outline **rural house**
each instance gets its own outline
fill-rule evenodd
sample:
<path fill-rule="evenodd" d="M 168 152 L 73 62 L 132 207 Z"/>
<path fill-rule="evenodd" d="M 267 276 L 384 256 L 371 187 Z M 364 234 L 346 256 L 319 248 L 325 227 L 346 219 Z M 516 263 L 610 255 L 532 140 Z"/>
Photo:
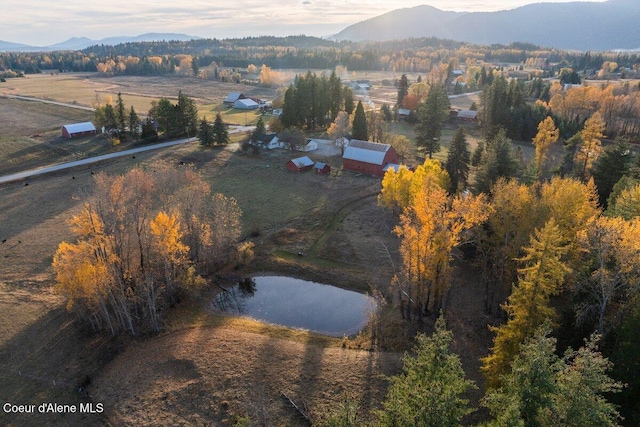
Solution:
<path fill-rule="evenodd" d="M 287 169 L 294 172 L 300 172 L 304 171 L 309 170 L 314 167 L 314 163 L 307 155 L 302 157 L 296 158 L 289 161 L 286 166 Z"/>
<path fill-rule="evenodd" d="M 238 92 L 231 92 L 233 93 L 229 93 L 227 97 L 223 100 L 223 104 L 227 106 L 233 106 L 236 101 L 240 99 L 244 99 L 246 98 L 242 93 Z"/>
<path fill-rule="evenodd" d="M 256 137 L 256 138 L 251 140 L 251 144 L 264 148 L 268 149 L 283 148 L 285 144 L 278 138 L 276 133 L 269 133 L 267 134 L 263 134 Z"/>
<path fill-rule="evenodd" d="M 351 140 L 348 146 L 345 148 L 343 156 L 343 168 L 357 172 L 380 176 L 384 176 L 384 167 L 388 164 L 398 164 L 398 156 L 394 148 L 390 145 L 358 140 Z"/>
<path fill-rule="evenodd" d="M 81 122 L 83 123 L 68 124 L 62 126 L 62 133 L 63 137 L 68 138 L 72 138 L 79 137 L 87 135 L 96 135 L 96 129 L 92 122 Z"/>

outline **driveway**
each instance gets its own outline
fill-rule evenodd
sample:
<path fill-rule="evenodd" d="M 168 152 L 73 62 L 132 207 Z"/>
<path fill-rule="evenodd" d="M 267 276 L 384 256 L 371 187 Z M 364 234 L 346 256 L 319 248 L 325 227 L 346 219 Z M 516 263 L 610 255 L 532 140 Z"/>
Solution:
<path fill-rule="evenodd" d="M 0 176 L 0 184 L 20 180 L 31 177 L 62 170 L 70 169 L 78 166 L 87 165 L 109 159 L 127 156 L 142 152 L 188 143 L 198 140 L 194 137 L 177 140 L 121 151 L 107 154 L 70 162 L 42 167 L 3 176 Z"/>

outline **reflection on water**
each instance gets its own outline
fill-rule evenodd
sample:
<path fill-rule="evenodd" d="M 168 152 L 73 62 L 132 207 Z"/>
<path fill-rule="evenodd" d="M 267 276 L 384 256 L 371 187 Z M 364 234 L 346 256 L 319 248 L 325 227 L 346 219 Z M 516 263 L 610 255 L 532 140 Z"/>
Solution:
<path fill-rule="evenodd" d="M 249 279 L 245 279 L 233 288 L 220 292 L 212 302 L 212 306 L 216 310 L 238 315 L 245 315 L 259 320 L 290 327 L 301 328 L 333 336 L 339 336 L 355 334 L 365 326 L 369 313 L 373 308 L 369 300 L 365 295 L 331 286 L 288 277 L 274 276 L 259 276 Z"/>

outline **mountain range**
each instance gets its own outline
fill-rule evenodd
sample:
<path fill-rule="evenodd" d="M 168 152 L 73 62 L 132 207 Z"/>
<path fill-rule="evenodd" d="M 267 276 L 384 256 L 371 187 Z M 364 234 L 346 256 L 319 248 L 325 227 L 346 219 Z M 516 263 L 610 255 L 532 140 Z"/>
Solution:
<path fill-rule="evenodd" d="M 114 45 L 132 42 L 145 42 L 169 40 L 187 41 L 189 40 L 200 39 L 200 37 L 185 35 L 187 34 L 167 33 L 147 33 L 136 36 L 126 36 L 110 37 L 98 40 L 94 40 L 84 37 L 74 37 L 62 42 L 46 46 L 32 46 L 24 44 L 8 42 L 0 40 L 0 51 L 4 51 L 15 52 L 20 51 L 24 52 L 45 51 L 68 50 L 81 50 L 94 45 Z"/>
<path fill-rule="evenodd" d="M 604 2 L 538 3 L 496 12 L 455 12 L 445 11 L 426 5 L 396 10 L 349 26 L 331 38 L 335 40 L 370 41 L 383 41 L 416 37 L 433 37 L 485 45 L 523 42 L 566 50 L 601 51 L 621 49 L 627 50 L 640 48 L 640 0 L 609 0 Z"/>

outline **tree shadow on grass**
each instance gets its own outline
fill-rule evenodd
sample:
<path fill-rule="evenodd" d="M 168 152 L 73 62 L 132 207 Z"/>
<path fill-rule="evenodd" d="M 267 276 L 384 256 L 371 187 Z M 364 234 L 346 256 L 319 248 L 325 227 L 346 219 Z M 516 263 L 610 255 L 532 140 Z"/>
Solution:
<path fill-rule="evenodd" d="M 79 410 L 79 404 L 92 402 L 86 391 L 93 375 L 119 352 L 122 342 L 100 335 L 90 334 L 74 321 L 62 306 L 46 311 L 42 316 L 2 344 L 0 348 L 0 395 L 3 401 L 19 405 L 38 405 L 48 402 L 73 405 Z M 0 424 L 28 426 L 104 425 L 105 419 L 101 414 L 59 413 L 11 414 L 0 411 Z"/>

